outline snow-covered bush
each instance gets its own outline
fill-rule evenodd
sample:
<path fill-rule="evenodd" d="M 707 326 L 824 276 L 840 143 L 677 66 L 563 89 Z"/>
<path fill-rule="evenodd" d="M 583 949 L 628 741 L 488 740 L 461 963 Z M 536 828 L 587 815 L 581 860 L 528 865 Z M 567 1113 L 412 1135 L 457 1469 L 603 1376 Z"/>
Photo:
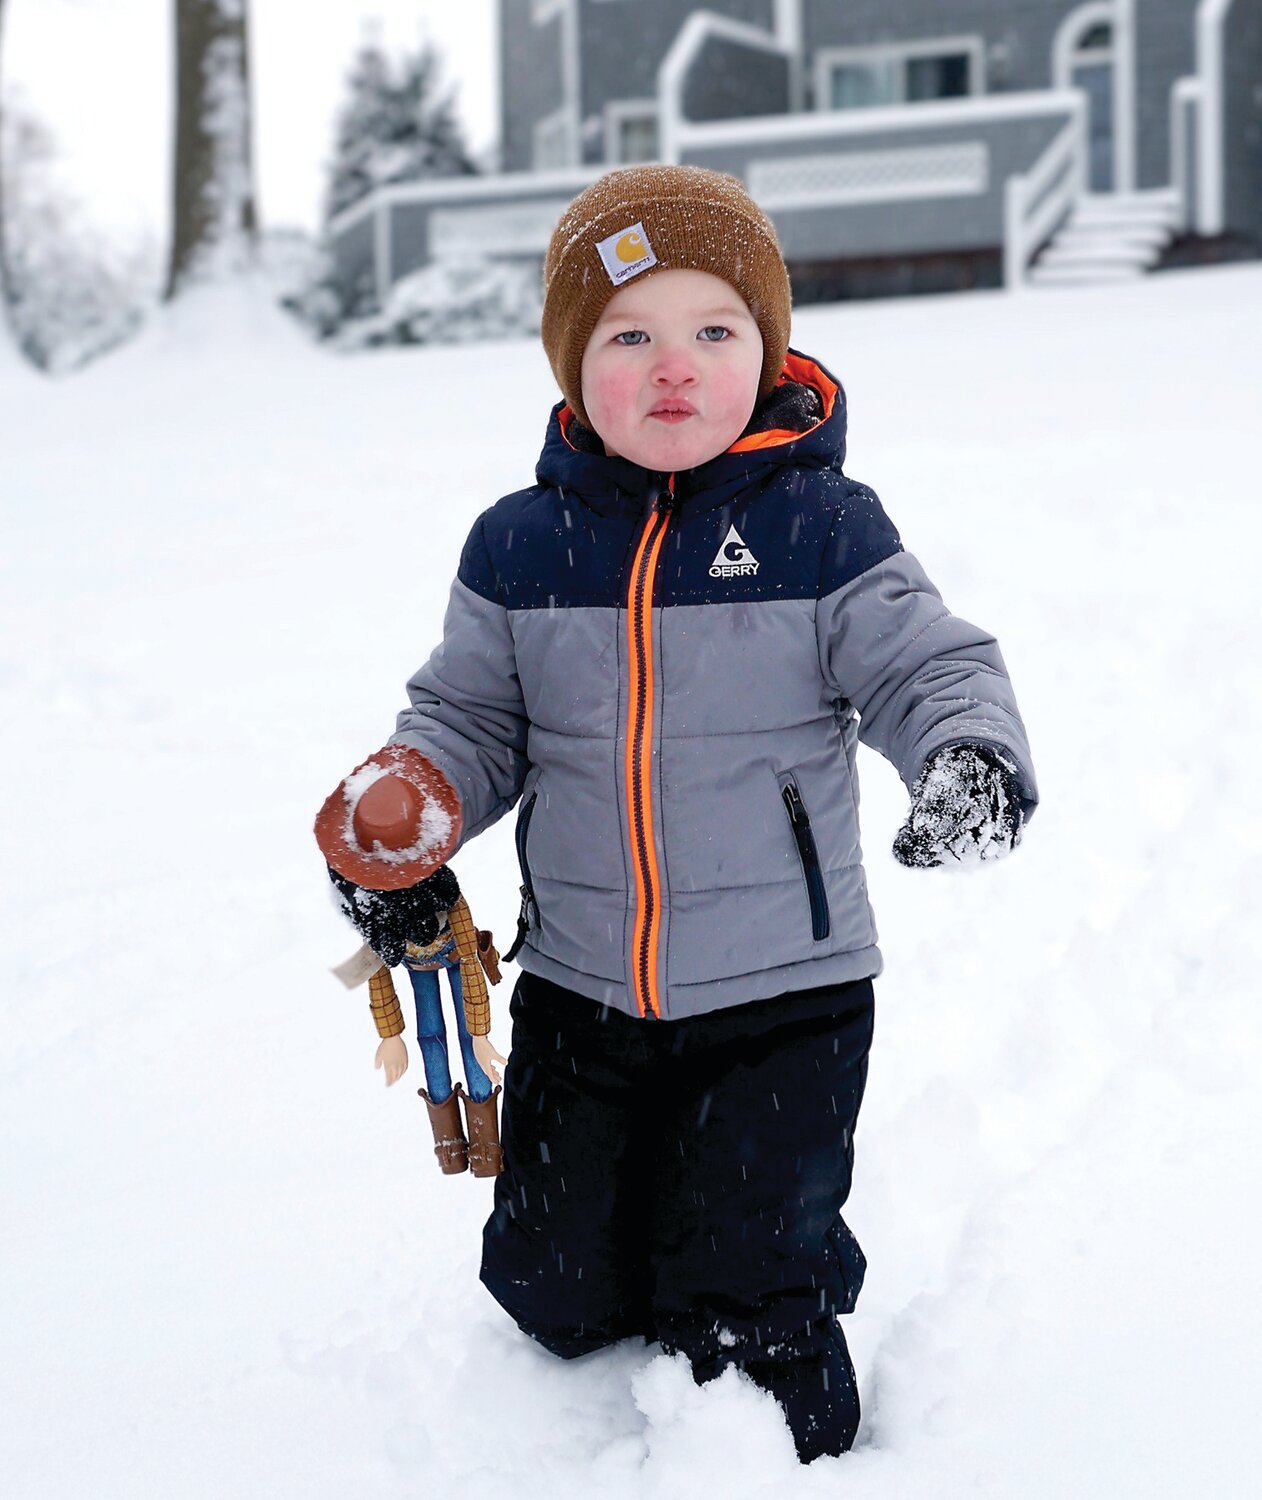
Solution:
<path fill-rule="evenodd" d="M 259 265 L 279 305 L 296 318 L 318 339 L 329 338 L 348 317 L 345 296 L 335 279 L 333 258 L 329 250 L 305 230 L 297 228 L 268 229 L 259 235 Z"/>
<path fill-rule="evenodd" d="M 538 334 L 540 324 L 541 300 L 539 268 L 535 262 L 473 260 L 436 262 L 396 282 L 382 312 L 344 324 L 335 338 L 339 348 L 364 348 L 391 344 L 452 343 Z"/>
<path fill-rule="evenodd" d="M 122 244 L 101 234 L 57 178 L 55 142 L 49 130 L 19 101 L 9 98 L 3 111 L 2 161 L 4 177 L 3 232 L 9 321 L 20 345 L 31 362 L 53 374 L 76 369 L 132 337 L 142 321 L 144 304 L 154 296 L 157 273 L 156 247 Z"/>

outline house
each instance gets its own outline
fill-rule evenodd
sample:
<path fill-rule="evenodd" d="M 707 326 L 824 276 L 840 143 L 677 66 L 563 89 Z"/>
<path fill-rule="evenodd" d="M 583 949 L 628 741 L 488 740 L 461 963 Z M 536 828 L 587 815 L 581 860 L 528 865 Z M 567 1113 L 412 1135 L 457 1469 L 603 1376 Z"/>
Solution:
<path fill-rule="evenodd" d="M 328 226 L 330 245 L 343 286 L 367 288 L 379 306 L 398 277 L 438 259 L 541 258 L 558 215 L 573 194 L 613 164 L 650 159 L 698 164 L 738 174 L 776 224 L 799 300 L 893 292 L 1135 276 L 1160 263 L 1262 254 L 1262 0 L 716 0 L 706 9 L 684 0 L 499 0 L 502 170 L 482 177 L 391 185 L 344 212 Z"/>

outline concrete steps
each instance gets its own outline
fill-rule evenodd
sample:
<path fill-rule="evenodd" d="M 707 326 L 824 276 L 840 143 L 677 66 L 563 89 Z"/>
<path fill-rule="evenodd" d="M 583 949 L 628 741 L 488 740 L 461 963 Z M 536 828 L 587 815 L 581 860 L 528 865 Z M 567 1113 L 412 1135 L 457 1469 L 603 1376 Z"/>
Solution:
<path fill-rule="evenodd" d="M 1181 211 L 1175 190 L 1165 189 L 1130 193 L 1085 195 L 1075 206 L 1069 218 L 1036 259 L 1027 276 L 1032 285 L 1076 285 L 1131 280 L 1143 275 L 1158 261 L 1177 230 Z"/>

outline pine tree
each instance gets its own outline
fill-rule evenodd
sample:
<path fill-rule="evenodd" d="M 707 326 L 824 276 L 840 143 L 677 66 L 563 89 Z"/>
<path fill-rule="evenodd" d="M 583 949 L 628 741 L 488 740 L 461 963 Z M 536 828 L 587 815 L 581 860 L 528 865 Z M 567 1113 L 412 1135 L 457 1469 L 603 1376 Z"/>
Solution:
<path fill-rule="evenodd" d="M 407 179 L 474 174 L 477 169 L 468 152 L 463 129 L 456 112 L 454 90 L 442 91 L 441 60 L 433 44 L 425 44 L 415 55 L 404 58 L 401 71 L 400 92 L 406 111 L 417 124 L 405 173 Z"/>
<path fill-rule="evenodd" d="M 378 40 L 370 35 L 361 44 L 347 78 L 347 100 L 340 113 L 326 205 L 326 218 L 331 218 L 384 184 L 435 177 L 473 174 L 478 170 L 469 153 L 455 108 L 454 91 L 442 89 L 440 57 L 431 42 L 393 63 Z"/>

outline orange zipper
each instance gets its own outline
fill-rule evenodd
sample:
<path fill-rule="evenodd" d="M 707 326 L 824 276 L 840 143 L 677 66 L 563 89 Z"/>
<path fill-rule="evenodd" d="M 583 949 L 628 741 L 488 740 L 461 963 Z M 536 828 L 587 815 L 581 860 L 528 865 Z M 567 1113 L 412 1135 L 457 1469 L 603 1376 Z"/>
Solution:
<path fill-rule="evenodd" d="M 656 969 L 661 925 L 661 884 L 653 835 L 652 772 L 654 673 L 652 645 L 652 599 L 657 566 L 675 502 L 673 473 L 667 481 L 667 490 L 659 493 L 639 541 L 630 573 L 627 598 L 627 630 L 629 673 L 629 701 L 625 772 L 628 824 L 636 889 L 636 906 L 632 945 L 632 988 L 640 1016 L 661 1018 Z"/>

